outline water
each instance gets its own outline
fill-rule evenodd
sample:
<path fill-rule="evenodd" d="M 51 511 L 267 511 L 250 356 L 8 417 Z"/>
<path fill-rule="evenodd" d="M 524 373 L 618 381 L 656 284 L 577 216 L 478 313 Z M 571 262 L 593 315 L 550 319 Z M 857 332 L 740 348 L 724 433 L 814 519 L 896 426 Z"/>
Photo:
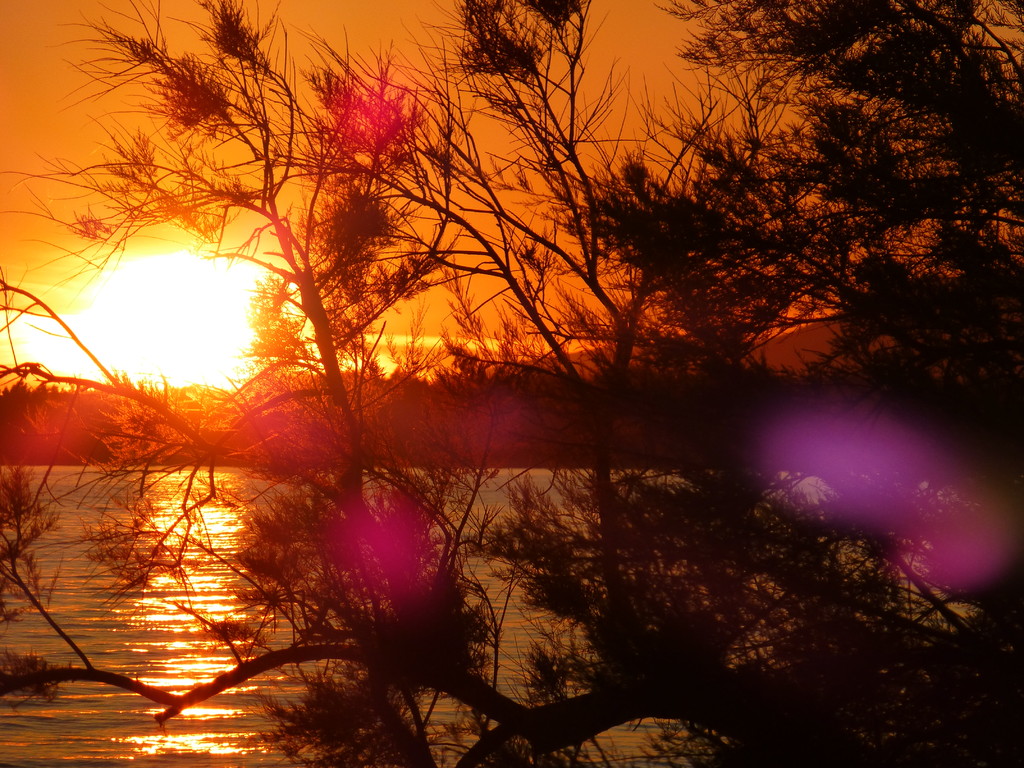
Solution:
<path fill-rule="evenodd" d="M 270 674 L 218 695 L 159 726 L 153 717 L 162 708 L 136 694 L 101 684 L 87 683 L 63 685 L 54 701 L 27 701 L 11 709 L 12 695 L 0 701 L 0 768 L 72 768 L 186 766 L 198 768 L 272 768 L 289 764 L 260 741 L 258 734 L 271 729 L 261 712 L 256 692 L 276 689 L 285 695 L 297 689 L 282 676 Z M 49 607 L 56 619 L 84 650 L 96 667 L 125 674 L 169 690 L 182 691 L 233 666 L 233 659 L 220 647 L 208 641 L 173 603 L 189 599 L 171 579 L 158 579 L 147 591 L 113 604 L 96 565 L 85 557 L 85 546 L 79 540 L 84 525 L 97 524 L 103 511 L 115 508 L 127 488 L 89 484 L 76 492 L 76 486 L 97 476 L 78 468 L 58 468 L 49 480 L 60 498 L 61 524 L 39 553 L 45 579 L 58 566 L 61 574 Z M 9 627 L 0 644 L 19 652 L 33 651 L 54 662 L 81 665 L 80 661 L 38 616 L 31 615 Z M 192 601 L 215 615 L 229 616 L 233 609 L 229 590 L 230 574 L 213 563 L 205 563 L 193 580 Z M 230 549 L 238 529 L 236 511 L 228 507 L 213 505 L 204 516 L 216 544 Z M 157 513 L 174 514 L 177 478 L 161 482 L 147 494 Z M 242 475 L 227 470 L 217 479 L 228 485 L 244 482 Z"/>
<path fill-rule="evenodd" d="M 153 717 L 163 709 L 139 695 L 101 684 L 63 685 L 54 701 L 27 701 L 11 709 L 12 695 L 0 700 L 0 768 L 94 768 L 131 765 L 135 768 L 283 768 L 292 764 L 266 746 L 259 736 L 273 726 L 263 715 L 258 694 L 294 695 L 301 689 L 282 674 L 269 673 L 185 711 L 160 727 Z M 129 488 L 87 482 L 100 475 L 78 468 L 61 468 L 49 480 L 60 500 L 62 528 L 50 535 L 39 557 L 46 575 L 59 567 L 61 575 L 49 609 L 98 668 L 121 673 L 167 690 L 181 692 L 234 666 L 234 660 L 218 645 L 207 640 L 174 603 L 189 601 L 215 618 L 229 618 L 235 609 L 230 589 L 231 573 L 214 562 L 199 562 L 190 566 L 193 593 L 187 596 L 171 579 L 157 579 L 147 591 L 112 604 L 96 565 L 85 557 L 86 547 L 80 540 L 83 526 L 96 525 L 104 512 L 118 509 Z M 504 611 L 499 686 L 515 696 L 524 653 L 544 626 L 525 611 L 517 594 L 505 602 L 505 584 L 488 576 L 486 563 L 476 563 L 479 574 L 495 605 Z M 39 617 L 31 615 L 0 636 L 0 645 L 21 652 L 33 651 L 53 662 L 81 666 L 81 662 Z M 234 547 L 239 529 L 237 509 L 213 504 L 203 511 L 207 529 L 216 547 L 229 552 Z M 621 726 L 602 737 L 602 757 L 609 762 L 616 748 L 627 747 L 635 756 L 648 728 L 634 724 Z M 180 476 L 171 476 L 146 493 L 157 517 L 177 515 Z M 483 493 L 483 504 L 503 506 L 507 503 L 506 482 L 521 473 L 511 470 L 503 472 Z M 219 485 L 243 489 L 247 481 L 242 472 L 218 472 Z M 552 494 L 550 472 L 530 470 L 531 478 Z M 615 760 L 624 765 L 651 765 L 635 758 Z"/>

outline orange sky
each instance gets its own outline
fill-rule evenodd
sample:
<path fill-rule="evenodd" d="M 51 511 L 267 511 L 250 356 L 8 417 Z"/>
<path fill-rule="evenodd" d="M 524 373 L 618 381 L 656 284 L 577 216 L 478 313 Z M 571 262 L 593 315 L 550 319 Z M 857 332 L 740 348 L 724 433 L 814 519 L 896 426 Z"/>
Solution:
<path fill-rule="evenodd" d="M 124 106 L 113 101 L 84 99 L 86 81 L 73 64 L 89 56 L 89 49 L 80 40 L 86 32 L 80 25 L 86 19 L 109 18 L 132 7 L 128 0 L 35 0 L 29 3 L 0 2 L 0 27 L 4 32 L 4 45 L 0 47 L 0 172 L 40 172 L 48 159 L 65 158 L 84 164 L 95 154 L 106 116 Z M 262 3 L 264 8 L 277 8 L 279 15 L 293 32 L 314 30 L 337 46 L 359 55 L 390 45 L 411 51 L 413 39 L 423 36 L 423 24 L 441 20 L 452 1 L 375 0 L 371 2 L 307 0 L 276 0 Z M 631 89 L 639 92 L 644 86 L 661 93 L 669 87 L 671 72 L 680 70 L 673 56 L 682 36 L 682 25 L 656 7 L 655 0 L 592 0 L 592 19 L 600 24 L 592 53 L 592 71 L 600 72 L 615 63 L 620 72 L 628 70 Z M 41 219 L 15 212 L 33 209 L 32 197 L 15 173 L 0 175 L 0 265 L 8 279 L 40 294 L 58 308 L 77 309 L 89 302 L 92 292 L 78 281 L 60 282 L 68 262 L 56 261 L 65 233 Z M 141 0 L 147 3 L 159 2 L 166 17 L 195 18 L 196 10 L 193 0 Z M 30 189 L 44 198 L 54 190 L 35 184 Z"/>

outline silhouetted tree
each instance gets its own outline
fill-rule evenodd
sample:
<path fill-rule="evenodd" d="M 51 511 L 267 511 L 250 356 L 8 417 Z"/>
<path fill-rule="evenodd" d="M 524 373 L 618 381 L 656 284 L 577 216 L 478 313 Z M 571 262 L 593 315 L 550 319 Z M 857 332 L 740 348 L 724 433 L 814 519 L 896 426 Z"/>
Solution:
<path fill-rule="evenodd" d="M 757 502 L 762 523 L 778 515 L 811 528 L 763 540 L 747 520 L 719 512 L 713 522 L 746 551 L 701 548 L 715 555 L 681 594 L 713 594 L 709 609 L 724 612 L 728 591 L 709 575 L 735 559 L 751 578 L 763 553 L 785 554 L 768 569 L 782 590 L 770 603 L 810 609 L 795 636 L 811 641 L 799 649 L 773 634 L 789 620 L 778 616 L 759 630 L 758 657 L 742 664 L 786 723 L 810 722 L 820 741 L 744 734 L 740 704 L 727 707 L 741 722 L 722 728 L 706 715 L 693 720 L 730 740 L 711 749 L 728 764 L 828 762 L 841 758 L 860 765 L 1015 764 L 1021 757 L 1010 724 L 1024 709 L 1015 659 L 1019 656 L 1020 331 L 1019 157 L 1006 143 L 1019 116 L 1019 10 L 1012 4 L 678 2 L 674 8 L 699 29 L 685 56 L 712 76 L 702 110 L 662 125 L 677 142 L 675 155 L 658 150 L 622 165 L 602 201 L 609 233 L 664 290 L 661 297 L 683 335 L 659 343 L 661 364 L 672 367 L 697 359 L 698 374 L 683 391 L 698 398 L 697 435 L 732 434 L 734 453 L 713 467 L 715 485 L 738 469 L 737 485 L 777 489 Z M 816 550 L 814 572 L 835 574 L 816 598 L 810 573 L 794 579 L 803 555 Z M 708 489 L 709 482 L 682 470 L 690 485 L 675 492 L 680 500 Z M 738 362 L 723 389 L 715 372 L 724 358 Z M 711 321 L 700 320 L 709 295 L 721 302 Z M 777 697 L 810 704 L 811 714 L 792 710 Z M 844 640 L 836 646 L 819 633 L 826 626 Z M 742 625 L 733 618 L 710 623 L 720 629 Z M 774 736 L 788 732 L 785 722 L 768 726 Z M 740 615 L 768 616 L 768 607 Z M 935 699 L 935 689 L 960 692 Z"/>
<path fill-rule="evenodd" d="M 830 365 L 898 389 L 905 385 L 919 398 L 926 388 L 992 387 L 1008 394 L 1014 387 L 1020 365 L 1020 154 L 1011 138 L 1019 131 L 1021 116 L 1019 11 L 1013 3 L 822 3 L 810 8 L 789 3 L 676 3 L 680 15 L 703 22 L 705 31 L 686 50 L 691 60 L 762 88 L 759 107 L 747 117 L 748 129 L 732 131 L 702 147 L 715 185 L 736 189 L 722 198 L 697 185 L 672 204 L 696 206 L 715 223 L 709 237 L 752 254 L 757 265 L 791 277 L 787 285 L 810 301 L 813 321 L 828 317 L 838 332 Z M 756 236 L 733 210 L 761 211 Z M 992 425 L 1018 410 L 1011 402 L 999 402 Z M 773 124 L 773 114 L 790 118 Z"/>
<path fill-rule="evenodd" d="M 424 680 L 403 667 L 469 676 L 480 667 L 474 647 L 488 647 L 478 601 L 465 598 L 474 581 L 463 570 L 476 500 L 487 471 L 456 441 L 438 436 L 428 460 L 415 464 L 376 433 L 380 413 L 429 362 L 426 355 L 398 354 L 401 375 L 387 375 L 378 358 L 384 339 L 384 315 L 431 284 L 431 254 L 405 248 L 396 233 L 406 210 L 363 164 L 379 171 L 401 161 L 419 122 L 415 103 L 391 83 L 387 65 L 372 69 L 340 56 L 322 40 L 309 41 L 314 63 L 300 75 L 289 56 L 278 21 L 258 25 L 238 2 L 200 2 L 206 20 L 194 27 L 196 52 L 178 53 L 161 20 L 139 7 L 139 27 L 131 32 L 101 22 L 91 27 L 99 54 L 84 66 L 103 90 L 136 89 L 145 126 L 136 130 L 113 128 L 103 161 L 85 168 L 62 163 L 51 176 L 88 198 L 90 207 L 70 225 L 92 243 L 83 254 L 108 264 L 140 230 L 170 225 L 195 237 L 213 258 L 246 260 L 268 273 L 254 312 L 260 332 L 248 378 L 234 390 L 185 390 L 127 380 L 90 355 L 103 378 L 93 381 L 56 374 L 39 363 L 20 363 L 0 371 L 4 379 L 33 379 L 99 391 L 109 396 L 105 438 L 113 453 L 106 469 L 115 476 L 137 477 L 185 467 L 180 511 L 169 523 L 155 517 L 144 499 L 94 533 L 95 555 L 117 578 L 116 590 L 144 587 L 157 575 L 188 585 L 195 556 L 230 557 L 245 589 L 238 598 L 251 607 L 251 621 L 222 622 L 191 608 L 193 619 L 238 658 L 238 668 L 189 696 L 176 696 L 97 667 L 81 652 L 82 667 L 54 668 L 41 659 L 29 672 L 13 663 L 4 670 L 4 691 L 74 679 L 106 682 L 139 692 L 169 707 L 160 719 L 269 668 L 307 661 L 360 666 L 369 740 L 388 745 L 408 762 L 422 761 L 433 725 Z M 241 552 L 211 552 L 203 521 L 203 505 L 222 494 L 213 469 L 223 462 L 243 462 L 275 489 L 249 518 Z M 4 281 L 8 318 L 42 315 L 53 320 L 88 354 L 88 343 L 39 298 Z M 265 629 L 276 621 L 291 630 L 272 636 Z"/>
<path fill-rule="evenodd" d="M 219 241 L 226 212 L 240 211 L 246 247 L 220 250 L 262 264 L 272 275 L 257 310 L 262 330 L 252 380 L 229 398 L 238 424 L 198 419 L 171 394 L 112 379 L 106 389 L 129 395 L 124 458 L 156 462 L 167 445 L 212 465 L 228 452 L 247 457 L 278 489 L 246 512 L 243 548 L 233 560 L 253 622 L 205 624 L 238 658 L 238 667 L 181 696 L 91 667 L 9 666 L 2 679 L 5 692 L 81 678 L 123 686 L 165 704 L 161 719 L 271 668 L 302 663 L 308 692 L 299 703 L 274 705 L 280 746 L 313 765 L 565 765 L 612 760 L 606 734 L 643 721 L 657 737 L 618 745 L 630 760 L 706 766 L 1018 766 L 1023 756 L 1015 728 L 1021 712 L 1019 538 L 1019 270 L 1016 149 L 1003 135 L 1016 118 L 1018 22 L 1013 4 L 693 2 L 673 6 L 700 28 L 686 55 L 710 75 L 708 94 L 680 115 L 651 114 L 651 140 L 629 145 L 614 131 L 615 83 L 587 84 L 588 2 L 462 0 L 420 69 L 359 67 L 316 42 L 323 59 L 304 82 L 270 52 L 278 26 L 255 27 L 236 2 L 206 2 L 205 55 L 174 55 L 161 35 L 130 36 L 101 24 L 100 83 L 146 83 L 168 130 L 165 143 L 116 141 L 119 158 L 69 176 L 114 206 L 80 222 L 84 232 L 116 244 L 140 224 L 176 219 Z M 387 415 L 417 408 L 416 389 L 380 372 L 373 353 L 383 313 L 437 277 L 452 287 L 456 326 L 447 332 L 451 364 L 437 374 L 460 404 L 482 389 L 524 393 L 558 413 L 564 458 L 548 485 L 519 481 L 500 516 L 483 506 L 487 439 L 435 428 L 424 442 L 394 431 Z M 143 512 L 97 536 L 100 553 L 129 585 L 162 568 L 186 580 L 186 559 Z M 508 645 L 501 606 L 508 599 L 542 630 Z M 195 477 L 179 523 L 197 520 L 208 493 Z M 818 327 L 817 356 L 792 356 Z M 273 619 L 290 629 L 287 640 L 260 630 Z M 10 371 L 56 379 L 37 366 Z"/>

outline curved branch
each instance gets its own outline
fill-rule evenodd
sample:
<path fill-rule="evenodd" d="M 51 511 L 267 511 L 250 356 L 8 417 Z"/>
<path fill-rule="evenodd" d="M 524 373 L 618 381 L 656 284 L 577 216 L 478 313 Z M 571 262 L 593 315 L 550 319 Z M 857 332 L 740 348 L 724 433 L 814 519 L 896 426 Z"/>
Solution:
<path fill-rule="evenodd" d="M 67 667 L 45 669 L 29 673 L 15 675 L 0 673 L 0 697 L 19 690 L 41 687 L 48 685 L 71 682 L 93 682 L 105 684 L 138 694 L 157 703 L 170 706 L 176 703 L 180 696 L 155 687 L 128 676 L 94 668 Z"/>
<path fill-rule="evenodd" d="M 188 708 L 270 670 L 292 664 L 333 659 L 352 660 L 359 657 L 353 646 L 333 644 L 319 646 L 293 647 L 268 652 L 263 655 L 243 662 L 213 679 L 182 694 L 175 694 L 125 675 L 94 668 L 70 667 L 49 668 L 24 674 L 8 674 L 0 672 L 0 696 L 24 689 L 69 682 L 96 682 L 136 693 L 167 708 L 154 716 L 158 723 L 163 723 Z"/>
<path fill-rule="evenodd" d="M 321 646 L 293 647 L 269 652 L 263 655 L 243 662 L 207 683 L 198 686 L 183 694 L 171 694 L 175 700 L 162 712 L 154 716 L 157 722 L 161 724 L 188 708 L 204 701 L 226 690 L 268 671 L 287 665 L 313 661 L 335 660 L 353 660 L 361 657 L 352 646 L 332 644 Z"/>
<path fill-rule="evenodd" d="M 510 738 L 517 735 L 524 737 L 537 749 L 546 752 L 584 741 L 614 726 L 652 714 L 645 689 L 616 691 L 589 692 L 567 700 L 531 708 L 521 705 L 469 673 L 442 674 L 429 683 L 499 723 L 462 757 L 458 765 L 468 768 L 479 763 Z M 172 693 L 125 675 L 93 668 L 71 667 L 50 668 L 23 674 L 0 674 L 0 696 L 21 690 L 68 682 L 93 682 L 108 685 L 138 694 L 166 708 L 153 717 L 160 725 L 189 708 L 261 674 L 287 665 L 330 660 L 362 660 L 364 656 L 352 645 L 328 644 L 275 650 L 242 662 L 211 680 L 181 694 Z"/>

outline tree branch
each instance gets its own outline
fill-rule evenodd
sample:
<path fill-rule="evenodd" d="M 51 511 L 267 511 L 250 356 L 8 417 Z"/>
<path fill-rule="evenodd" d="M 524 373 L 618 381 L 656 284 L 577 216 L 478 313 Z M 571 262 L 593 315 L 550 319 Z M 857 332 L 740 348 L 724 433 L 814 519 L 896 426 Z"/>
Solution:
<path fill-rule="evenodd" d="M 160 725 L 185 710 L 245 681 L 273 669 L 292 664 L 333 659 L 353 660 L 359 656 L 354 648 L 348 645 L 332 644 L 326 645 L 280 649 L 243 662 L 206 683 L 199 685 L 183 694 L 175 694 L 121 674 L 93 668 L 69 667 L 51 668 L 29 673 L 12 675 L 0 672 L 0 697 L 19 690 L 47 685 L 78 681 L 105 684 L 136 693 L 167 708 L 154 717 Z"/>

